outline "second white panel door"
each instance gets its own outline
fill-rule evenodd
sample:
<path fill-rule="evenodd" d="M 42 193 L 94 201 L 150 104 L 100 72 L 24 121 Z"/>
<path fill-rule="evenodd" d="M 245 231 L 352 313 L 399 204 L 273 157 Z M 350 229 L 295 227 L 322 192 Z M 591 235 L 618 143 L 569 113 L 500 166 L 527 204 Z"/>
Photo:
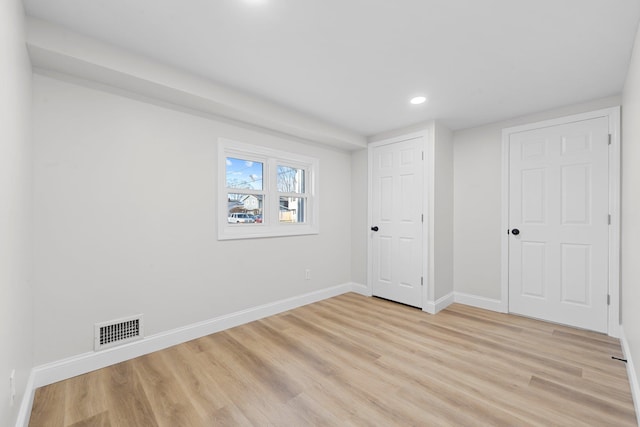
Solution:
<path fill-rule="evenodd" d="M 511 134 L 509 139 L 510 161 L 509 221 L 510 225 L 509 248 L 509 311 L 516 313 L 601 332 L 607 332 L 608 308 L 607 304 L 608 284 L 608 118 L 602 117 Z"/>

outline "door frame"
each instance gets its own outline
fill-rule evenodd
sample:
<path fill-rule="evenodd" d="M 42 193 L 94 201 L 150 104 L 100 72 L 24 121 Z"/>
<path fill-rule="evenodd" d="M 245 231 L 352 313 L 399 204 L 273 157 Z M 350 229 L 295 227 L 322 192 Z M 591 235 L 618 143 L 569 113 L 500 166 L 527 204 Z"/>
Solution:
<path fill-rule="evenodd" d="M 374 148 L 417 138 L 422 138 L 422 151 L 424 155 L 422 164 L 423 180 L 422 209 L 424 217 L 422 230 L 422 260 L 421 273 L 423 280 L 421 301 L 422 305 L 421 310 L 434 314 L 436 309 L 433 300 L 433 288 L 429 273 L 430 269 L 430 243 L 429 239 L 431 226 L 433 222 L 429 207 L 433 206 L 433 180 L 427 171 L 433 170 L 432 164 L 433 160 L 432 149 L 433 143 L 429 129 L 406 134 L 374 142 L 368 143 L 368 200 L 367 231 L 368 235 L 367 246 L 367 295 L 373 295 L 372 281 L 374 264 L 372 243 L 373 233 L 370 229 L 373 219 L 373 154 Z"/>
<path fill-rule="evenodd" d="M 620 337 L 620 189 L 621 174 L 620 163 L 620 107 L 618 106 L 579 114 L 512 127 L 504 128 L 502 132 L 502 176 L 501 259 L 501 311 L 508 313 L 509 309 L 509 205 L 509 141 L 511 134 L 519 132 L 592 119 L 604 117 L 608 119 L 611 138 L 609 149 L 609 210 L 611 217 L 611 223 L 609 229 L 608 293 L 610 297 L 610 303 L 608 307 L 608 335 L 614 337 Z"/>

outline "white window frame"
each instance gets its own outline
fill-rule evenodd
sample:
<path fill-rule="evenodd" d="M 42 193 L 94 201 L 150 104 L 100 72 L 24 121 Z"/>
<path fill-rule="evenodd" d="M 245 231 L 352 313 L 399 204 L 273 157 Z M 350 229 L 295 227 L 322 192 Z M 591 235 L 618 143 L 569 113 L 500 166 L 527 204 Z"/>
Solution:
<path fill-rule="evenodd" d="M 246 239 L 257 238 L 319 234 L 319 202 L 318 193 L 319 163 L 318 159 L 297 154 L 220 138 L 218 142 L 218 240 Z M 226 187 L 226 157 L 250 160 L 263 163 L 263 190 L 246 190 Z M 248 224 L 228 224 L 228 196 L 231 192 L 243 194 L 263 195 L 263 222 Z M 277 166 L 287 166 L 305 170 L 305 193 L 287 193 L 279 192 L 277 186 Z M 302 197 L 306 199 L 305 216 L 305 221 L 301 223 L 285 223 L 279 221 L 279 204 L 280 196 L 293 197 Z"/>

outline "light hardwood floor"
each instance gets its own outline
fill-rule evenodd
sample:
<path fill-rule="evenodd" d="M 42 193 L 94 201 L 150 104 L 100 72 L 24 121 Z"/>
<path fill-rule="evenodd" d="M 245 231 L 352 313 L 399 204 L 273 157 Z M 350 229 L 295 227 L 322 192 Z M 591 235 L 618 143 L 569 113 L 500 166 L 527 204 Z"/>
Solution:
<path fill-rule="evenodd" d="M 311 425 L 430 426 L 533 426 L 636 426 L 636 420 L 624 363 L 610 357 L 622 357 L 619 342 L 604 335 L 455 304 L 436 315 L 375 298 L 346 294 L 228 330 L 38 389 L 29 426 L 307 426 Z"/>

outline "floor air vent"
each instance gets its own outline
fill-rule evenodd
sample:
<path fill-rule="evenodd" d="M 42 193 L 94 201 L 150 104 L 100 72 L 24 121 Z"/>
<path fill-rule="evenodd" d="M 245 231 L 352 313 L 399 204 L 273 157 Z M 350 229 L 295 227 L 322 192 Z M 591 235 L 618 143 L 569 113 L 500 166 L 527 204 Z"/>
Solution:
<path fill-rule="evenodd" d="M 143 315 L 138 315 L 95 324 L 95 335 L 94 350 L 100 350 L 140 339 L 144 336 L 143 331 Z"/>

